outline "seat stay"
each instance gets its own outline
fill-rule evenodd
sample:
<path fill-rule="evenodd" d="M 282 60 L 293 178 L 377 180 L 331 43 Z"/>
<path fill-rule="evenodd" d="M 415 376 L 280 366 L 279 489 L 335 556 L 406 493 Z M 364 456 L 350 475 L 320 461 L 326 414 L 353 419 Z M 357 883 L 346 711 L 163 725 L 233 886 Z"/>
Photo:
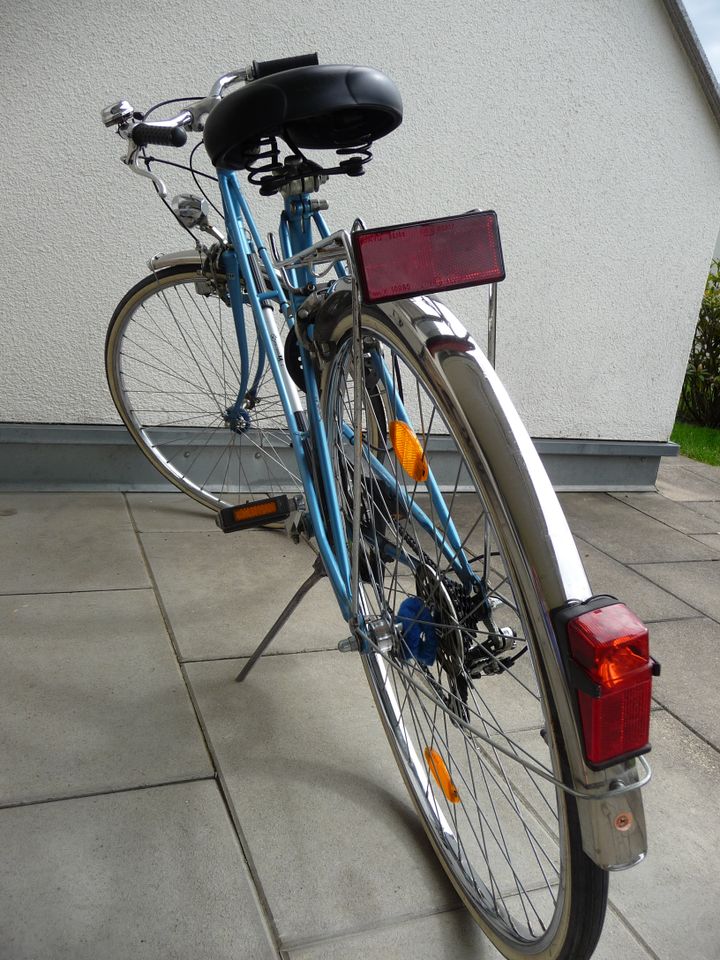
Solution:
<path fill-rule="evenodd" d="M 461 581 L 469 589 L 479 584 L 480 579 L 470 568 L 462 546 L 459 541 L 453 524 L 454 537 L 449 535 L 448 525 L 433 521 L 419 505 L 414 498 L 410 501 L 398 483 L 395 475 L 373 454 L 368 450 L 366 443 L 363 447 L 363 457 L 375 475 L 397 495 L 403 509 L 433 540 L 438 548 Z M 350 445 L 354 445 L 354 432 L 349 424 L 343 422 L 343 436 Z M 429 489 L 433 486 L 438 487 L 431 473 L 426 483 Z M 443 498 L 438 488 L 439 498 Z"/>
<path fill-rule="evenodd" d="M 468 586 L 478 579 L 468 563 L 463 546 L 443 495 L 431 469 L 425 482 L 433 509 L 437 517 L 437 523 L 432 523 L 432 531 L 436 539 L 438 524 L 443 533 L 441 549 L 448 555 L 462 580 Z M 403 403 L 395 386 L 394 381 L 381 357 L 374 350 L 371 354 L 373 366 L 381 380 L 390 402 L 394 417 L 403 422 L 412 429 L 412 425 Z M 429 437 L 425 438 L 426 445 Z"/>

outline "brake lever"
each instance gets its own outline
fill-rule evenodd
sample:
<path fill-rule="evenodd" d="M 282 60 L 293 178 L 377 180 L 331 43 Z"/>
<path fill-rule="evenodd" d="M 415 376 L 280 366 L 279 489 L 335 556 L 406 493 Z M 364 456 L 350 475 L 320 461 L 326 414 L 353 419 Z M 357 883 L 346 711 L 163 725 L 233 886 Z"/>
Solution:
<path fill-rule="evenodd" d="M 127 165 L 131 171 L 152 181 L 158 194 L 162 199 L 166 198 L 168 193 L 166 185 L 162 179 L 147 168 L 143 169 L 139 164 L 141 148 L 135 145 L 132 140 L 128 140 L 128 151 L 125 157 L 121 158 L 123 163 Z"/>

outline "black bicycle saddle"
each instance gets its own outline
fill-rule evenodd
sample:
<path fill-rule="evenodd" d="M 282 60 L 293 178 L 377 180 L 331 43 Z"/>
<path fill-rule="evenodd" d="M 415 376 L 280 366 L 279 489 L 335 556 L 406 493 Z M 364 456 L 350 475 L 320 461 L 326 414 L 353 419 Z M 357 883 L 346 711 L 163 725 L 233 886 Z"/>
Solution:
<path fill-rule="evenodd" d="M 342 65 L 317 65 L 300 67 L 271 75 L 252 82 L 225 97 L 209 115 L 204 132 L 205 145 L 213 165 L 232 170 L 248 168 L 256 157 L 263 140 L 278 137 L 297 149 L 341 150 L 366 145 L 390 133 L 402 122 L 402 101 L 397 87 L 386 75 L 372 68 Z"/>

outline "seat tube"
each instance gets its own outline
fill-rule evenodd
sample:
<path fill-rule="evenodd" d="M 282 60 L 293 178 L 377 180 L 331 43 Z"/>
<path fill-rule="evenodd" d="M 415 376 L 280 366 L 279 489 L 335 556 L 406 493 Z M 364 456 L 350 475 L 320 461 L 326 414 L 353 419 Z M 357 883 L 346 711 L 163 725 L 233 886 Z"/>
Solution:
<path fill-rule="evenodd" d="M 237 341 L 240 357 L 240 379 L 237 396 L 233 406 L 228 408 L 225 412 L 227 416 L 236 419 L 241 416 L 244 402 L 248 391 L 249 375 L 249 355 L 244 313 L 244 299 L 240 282 L 238 261 L 234 251 L 225 250 L 222 255 L 221 262 L 227 281 L 234 321 Z"/>
<path fill-rule="evenodd" d="M 276 286 L 271 290 L 258 290 L 253 270 L 251 241 L 245 232 L 246 219 L 244 214 L 246 207 L 232 171 L 219 170 L 219 182 L 227 216 L 226 220 L 229 236 L 235 252 L 240 276 L 245 279 L 247 294 L 277 387 L 289 429 L 316 536 L 330 580 L 344 615 L 348 612 L 349 594 L 349 571 L 343 551 L 334 552 L 326 534 L 321 508 L 305 450 L 306 431 L 303 425 L 305 413 L 297 386 L 289 375 L 284 360 L 284 350 L 274 313 L 269 301 L 279 301 L 284 314 L 292 322 L 292 313 L 281 289 Z M 308 379 L 308 411 L 314 433 L 321 426 L 316 382 L 310 372 Z M 260 240 L 254 223 L 248 221 L 247 226 L 272 284 L 275 279 L 265 248 L 260 249 Z M 326 440 L 323 448 L 322 432 L 320 446 L 320 462 L 325 488 L 335 490 L 327 485 L 332 481 L 332 470 L 329 464 Z M 331 513 L 331 524 L 335 541 L 342 530 L 337 503 Z M 238 292 L 244 297 L 238 279 Z"/>
<path fill-rule="evenodd" d="M 335 557 L 347 587 L 351 590 L 351 569 L 344 546 L 346 542 L 346 534 L 338 503 L 333 469 L 329 452 L 326 429 L 323 421 L 318 386 L 311 364 L 301 344 L 298 344 L 304 368 L 308 372 L 306 376 L 306 389 L 307 411 L 313 434 L 316 440 L 314 452 L 319 467 L 325 494 L 325 504 L 333 541 L 337 546 Z M 280 236 L 284 255 L 288 257 L 312 245 L 313 241 L 313 223 L 317 223 L 309 194 L 287 196 L 281 222 Z M 315 277 L 310 268 L 304 267 L 292 272 L 295 285 L 309 290 L 315 283 Z M 304 299 L 304 293 L 297 296 L 298 301 Z"/>
<path fill-rule="evenodd" d="M 243 298 L 239 280 L 241 274 L 245 280 L 248 300 L 255 316 L 263 318 L 263 325 L 268 334 L 270 342 L 265 344 L 267 356 L 277 382 L 283 408 L 292 430 L 296 430 L 295 416 L 303 410 L 297 388 L 290 378 L 285 375 L 285 367 L 280 365 L 279 359 L 283 354 L 282 345 L 272 309 L 269 305 L 265 305 L 263 301 L 276 298 L 276 291 L 258 291 L 254 278 L 251 262 L 251 248 L 244 230 L 245 222 L 236 195 L 238 189 L 232 172 L 219 170 L 219 179 L 221 191 L 227 215 L 228 232 L 233 245 L 237 270 L 235 277 L 237 282 L 236 293 L 242 305 Z M 244 324 L 242 335 L 244 338 Z"/>

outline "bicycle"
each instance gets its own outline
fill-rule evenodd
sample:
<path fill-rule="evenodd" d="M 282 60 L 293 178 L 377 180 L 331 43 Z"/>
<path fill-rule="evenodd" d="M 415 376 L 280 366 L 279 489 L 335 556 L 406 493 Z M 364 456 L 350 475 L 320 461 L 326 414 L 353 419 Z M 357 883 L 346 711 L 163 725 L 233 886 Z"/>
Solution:
<path fill-rule="evenodd" d="M 375 142 L 400 125 L 403 103 L 393 82 L 370 68 L 319 65 L 316 54 L 260 63 L 219 77 L 208 97 L 194 99 L 171 120 L 151 121 L 123 100 L 103 111 L 103 120 L 127 141 L 126 164 L 147 177 L 196 243 L 194 249 L 152 259 L 150 274 L 123 297 L 110 323 L 106 344 L 107 376 L 117 410 L 144 454 L 174 486 L 215 511 L 223 531 L 282 522 L 293 538 L 313 542 L 319 558 L 314 572 L 295 597 L 326 573 L 352 635 L 338 647 L 360 656 L 396 761 L 434 850 L 471 914 L 504 956 L 583 960 L 593 953 L 603 926 L 610 870 L 631 866 L 645 857 L 646 833 L 640 789 L 651 776 L 647 761 L 651 679 L 659 670 L 649 654 L 646 627 L 615 597 L 593 596 L 566 521 L 533 446 L 493 368 L 497 286 L 505 274 L 496 215 L 489 210 L 368 230 L 358 219 L 350 231 L 330 232 L 321 213 L 328 205 L 313 196 L 329 176 L 363 174 Z M 227 237 L 210 224 L 208 200 L 190 156 L 189 166 L 204 198 L 181 193 L 170 204 L 147 145 L 184 146 L 188 131 L 202 132 L 219 186 Z M 436 295 L 440 290 L 490 284 L 488 357 Z M 283 196 L 278 236 L 264 244 L 239 183 L 240 171 L 266 196 Z M 306 155 L 308 151 L 337 151 L 337 164 L 328 168 Z M 271 630 L 243 671 L 245 675 L 274 634 Z"/>

